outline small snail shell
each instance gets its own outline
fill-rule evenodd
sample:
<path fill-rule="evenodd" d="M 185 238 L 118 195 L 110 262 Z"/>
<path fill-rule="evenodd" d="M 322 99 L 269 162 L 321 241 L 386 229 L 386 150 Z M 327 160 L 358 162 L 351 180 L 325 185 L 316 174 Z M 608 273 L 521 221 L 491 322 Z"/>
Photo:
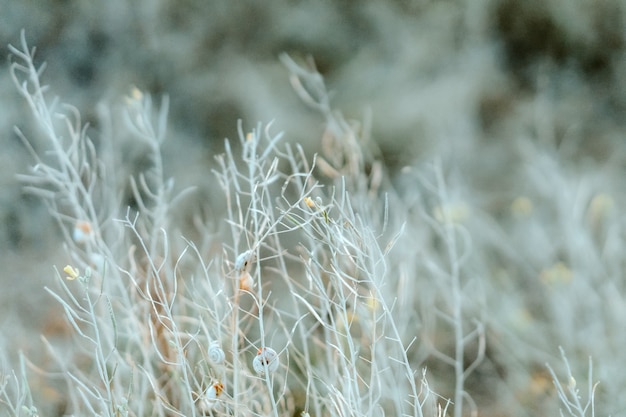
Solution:
<path fill-rule="evenodd" d="M 208 354 L 209 360 L 212 364 L 217 365 L 222 365 L 225 361 L 225 354 L 223 350 L 220 346 L 219 342 L 215 341 L 210 343 L 208 350 Z"/>
<path fill-rule="evenodd" d="M 86 221 L 78 220 L 75 225 L 72 233 L 72 237 L 75 242 L 79 244 L 85 244 L 93 239 L 94 233 L 93 229 L 90 223 Z"/>
<path fill-rule="evenodd" d="M 252 250 L 248 250 L 238 255 L 235 261 L 234 266 L 237 273 L 240 274 L 246 271 L 248 271 L 251 264 L 255 256 L 255 252 Z"/>
<path fill-rule="evenodd" d="M 278 369 L 279 363 L 278 355 L 276 351 L 271 348 L 265 347 L 259 349 L 257 355 L 253 361 L 253 367 L 256 373 L 261 376 L 265 376 L 266 372 L 273 373 Z"/>
<path fill-rule="evenodd" d="M 221 382 L 218 381 L 211 385 L 205 392 L 204 397 L 202 401 L 203 408 L 208 411 L 214 408 L 218 401 L 218 399 L 222 392 L 223 392 L 224 386 Z"/>

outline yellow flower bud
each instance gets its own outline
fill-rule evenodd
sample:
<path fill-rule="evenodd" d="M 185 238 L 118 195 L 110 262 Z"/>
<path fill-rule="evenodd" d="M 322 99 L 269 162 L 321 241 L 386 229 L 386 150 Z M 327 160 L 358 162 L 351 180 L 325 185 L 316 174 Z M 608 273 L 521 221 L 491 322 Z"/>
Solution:
<path fill-rule="evenodd" d="M 71 266 L 70 265 L 66 265 L 63 270 L 68 276 L 65 278 L 69 280 L 74 280 L 80 276 L 80 273 L 78 269 Z"/>

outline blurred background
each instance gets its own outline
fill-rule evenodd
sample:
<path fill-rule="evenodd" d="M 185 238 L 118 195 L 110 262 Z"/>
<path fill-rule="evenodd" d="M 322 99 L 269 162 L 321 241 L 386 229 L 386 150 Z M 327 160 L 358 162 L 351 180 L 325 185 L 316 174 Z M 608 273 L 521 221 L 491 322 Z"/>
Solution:
<path fill-rule="evenodd" d="M 332 95 L 332 105 L 347 117 L 366 124 L 397 191 L 409 200 L 418 187 L 408 167 L 419 167 L 439 158 L 449 170 L 452 190 L 484 263 L 484 271 L 502 292 L 524 294 L 511 303 L 492 293 L 495 316 L 518 304 L 520 309 L 511 312 L 529 344 L 528 353 L 518 355 L 520 366 L 542 366 L 533 349 L 555 352 L 562 344 L 581 357 L 584 370 L 588 354 L 599 362 L 599 375 L 617 383 L 609 370 L 623 338 L 622 300 L 624 219 L 620 209 L 625 200 L 626 141 L 624 137 L 626 98 L 626 2 L 619 0 L 481 0 L 298 1 L 110 0 L 101 3 L 78 0 L 0 0 L 0 110 L 0 131 L 3 147 L 0 157 L 0 260 L 1 264 L 0 319 L 4 348 L 38 355 L 38 333 L 63 337 L 59 310 L 42 288 L 53 278 L 52 265 L 62 268 L 66 263 L 59 230 L 39 200 L 24 193 L 15 175 L 27 172 L 34 161 L 12 128 L 19 125 L 38 151 L 45 150 L 24 100 L 18 94 L 10 76 L 7 44 L 19 45 L 19 33 L 24 28 L 29 46 L 37 48 L 36 62 L 48 64 L 43 79 L 61 100 L 79 108 L 96 144 L 102 131 L 101 108 L 119 108 L 134 85 L 159 101 L 163 94 L 170 95 L 169 137 L 163 150 L 167 175 L 176 178 L 178 187 L 198 186 L 194 203 L 219 221 L 220 201 L 213 182 L 214 156 L 224 150 L 224 138 L 236 139 L 239 118 L 246 129 L 274 120 L 273 131 L 284 131 L 288 141 L 300 142 L 311 155 L 319 148 L 325 120 L 297 99 L 289 83 L 289 74 L 277 57 L 284 51 L 296 59 L 313 58 Z M 547 287 L 580 278 L 599 291 L 594 302 L 573 298 L 545 300 Z M 142 163 L 142 151 L 131 144 L 118 164 L 130 173 Z M 532 389 L 545 390 L 539 371 Z M 619 294 L 607 302 L 602 291 Z M 597 311 L 606 300 L 606 310 Z"/>

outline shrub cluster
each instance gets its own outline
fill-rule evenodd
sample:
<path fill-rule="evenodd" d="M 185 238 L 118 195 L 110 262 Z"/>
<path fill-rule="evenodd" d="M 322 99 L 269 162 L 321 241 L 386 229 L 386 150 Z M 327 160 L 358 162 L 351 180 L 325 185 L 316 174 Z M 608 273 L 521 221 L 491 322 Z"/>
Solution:
<path fill-rule="evenodd" d="M 168 98 L 155 105 L 150 95 L 133 88 L 126 100 L 123 113 L 110 135 L 129 137 L 146 149 L 146 168 L 127 182 L 119 171 L 114 139 L 104 134 L 96 147 L 76 109 L 49 98 L 42 76 L 22 33 L 21 46 L 12 48 L 12 75 L 46 140 L 44 154 L 18 131 L 37 163 L 21 177 L 26 189 L 43 200 L 62 231 L 69 262 L 55 268 L 55 281 L 47 290 L 62 307 L 72 339 L 60 345 L 42 339 L 55 365 L 45 370 L 21 355 L 19 365 L 5 367 L 0 384 L 0 405 L 10 416 L 53 414 L 117 416 L 197 416 L 201 415 L 310 416 L 473 416 L 496 404 L 521 410 L 549 388 L 530 398 L 497 385 L 516 379 L 505 374 L 515 370 L 516 353 L 503 360 L 508 350 L 522 339 L 514 328 L 528 325 L 523 316 L 513 314 L 493 320 L 491 307 L 498 306 L 498 312 L 524 312 L 502 306 L 502 288 L 487 273 L 468 216 L 477 216 L 451 185 L 456 179 L 443 161 L 404 170 L 404 181 L 413 184 L 410 196 L 397 192 L 364 127 L 346 120 L 331 107 L 324 81 L 311 62 L 298 63 L 286 55 L 281 56 L 298 96 L 324 117 L 326 124 L 320 155 L 307 155 L 301 146 L 288 143 L 267 124 L 247 131 L 240 122 L 238 140 L 225 142 L 225 152 L 217 157 L 214 173 L 225 209 L 219 228 L 199 214 L 192 219 L 196 240 L 185 238 L 172 220 L 193 189 L 178 191 L 164 170 L 161 149 L 167 138 Z M 564 384 L 550 367 L 559 400 L 570 415 L 594 415 L 595 384 L 589 368 L 584 399 L 564 354 L 567 375 Z M 42 388 L 29 385 L 29 374 L 45 373 L 55 390 L 54 405 L 46 404 Z M 557 286 L 571 278 L 567 265 L 557 265 L 541 274 L 546 283 Z M 523 215 L 530 203 L 520 199 L 515 209 Z M 527 372 L 528 380 L 539 385 L 539 373 Z M 132 198 L 123 197 L 127 187 Z"/>

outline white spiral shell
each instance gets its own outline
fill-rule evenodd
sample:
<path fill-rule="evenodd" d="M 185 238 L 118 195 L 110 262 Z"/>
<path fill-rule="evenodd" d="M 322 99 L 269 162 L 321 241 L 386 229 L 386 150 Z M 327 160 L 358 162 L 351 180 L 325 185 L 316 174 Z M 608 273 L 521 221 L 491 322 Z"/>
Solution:
<path fill-rule="evenodd" d="M 222 365 L 225 361 L 225 354 L 218 341 L 213 341 L 209 344 L 208 353 L 208 357 L 210 362 L 215 365 Z"/>
<path fill-rule="evenodd" d="M 259 348 L 257 355 L 254 359 L 252 364 L 255 371 L 259 376 L 264 376 L 266 372 L 273 373 L 278 369 L 279 365 L 279 360 L 277 352 L 271 348 L 267 347 Z"/>

